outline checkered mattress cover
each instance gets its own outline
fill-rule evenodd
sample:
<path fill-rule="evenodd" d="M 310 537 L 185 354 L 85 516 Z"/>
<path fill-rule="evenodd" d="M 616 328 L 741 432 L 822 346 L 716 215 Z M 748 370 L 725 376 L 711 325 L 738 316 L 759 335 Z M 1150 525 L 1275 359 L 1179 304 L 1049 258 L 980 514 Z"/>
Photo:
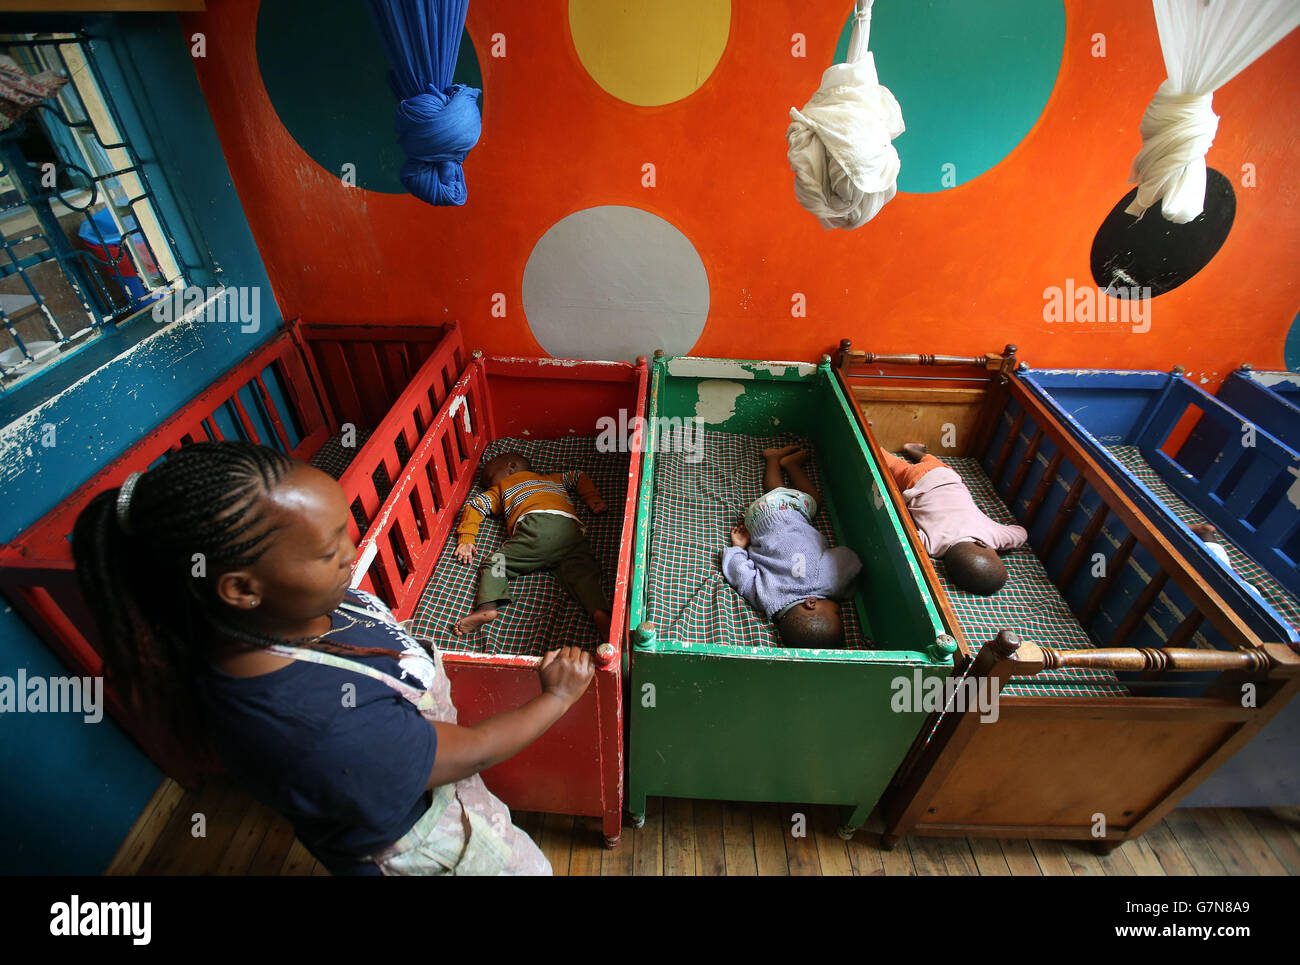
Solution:
<path fill-rule="evenodd" d="M 948 581 L 941 559 L 933 563 L 973 653 L 1004 629 L 1012 630 L 1028 641 L 1061 649 L 1090 648 L 1094 646 L 1032 550 L 1027 546 L 1001 554 L 1008 576 L 1005 587 L 992 597 L 984 597 L 958 589 Z M 1000 692 L 1009 696 L 1128 696 L 1130 692 L 1113 673 L 1104 671 L 1065 669 L 1041 672 L 1034 677 L 1004 686 Z M 978 459 L 945 457 L 944 461 L 962 478 L 979 508 L 994 521 L 1012 526 L 1018 523 L 995 490 Z"/>
<path fill-rule="evenodd" d="M 1219 538 L 1235 569 L 1242 578 L 1255 586 L 1272 607 L 1294 628 L 1300 629 L 1300 601 L 1282 586 L 1249 556 L 1220 533 Z M 1167 509 L 1185 524 L 1198 524 L 1211 522 L 1189 505 L 1171 489 L 1144 458 L 1137 446 L 1107 446 L 1108 451 L 1129 471 L 1157 496 Z"/>
<path fill-rule="evenodd" d="M 657 453 L 646 580 L 647 619 L 654 623 L 659 635 L 690 643 L 729 644 L 741 647 L 782 646 L 775 626 L 754 609 L 721 575 L 719 553 L 730 545 L 730 533 L 749 504 L 763 494 L 763 448 L 796 444 L 807 447 L 811 457 L 805 468 L 812 482 L 823 491 L 814 448 L 807 440 L 791 434 L 761 437 L 716 431 L 704 431 L 700 459 L 682 451 Z M 871 643 L 865 639 L 854 606 L 846 602 L 842 607 L 847 646 L 852 649 L 868 649 Z M 812 523 L 831 545 L 835 545 L 828 512 L 821 507 Z"/>
<path fill-rule="evenodd" d="M 476 541 L 475 561 L 468 565 L 453 558 L 456 540 L 454 526 L 412 617 L 414 633 L 432 638 L 441 650 L 499 655 L 538 656 L 562 646 L 577 645 L 591 652 L 602 642 L 586 612 L 559 585 L 551 572 L 528 573 L 511 581 L 516 601 L 501 610 L 497 619 L 464 638 L 451 634 L 450 626 L 473 608 L 479 567 L 505 540 L 503 519 L 491 516 L 482 523 Z M 604 590 L 612 602 L 630 464 L 628 453 L 602 453 L 596 449 L 596 437 L 572 437 L 550 440 L 508 438 L 495 440 L 486 447 L 482 463 L 505 451 L 517 451 L 527 456 L 538 473 L 580 469 L 588 474 L 610 510 L 594 517 L 578 495 L 571 495 L 595 555 L 601 565 Z M 470 496 L 482 490 L 475 486 Z"/>

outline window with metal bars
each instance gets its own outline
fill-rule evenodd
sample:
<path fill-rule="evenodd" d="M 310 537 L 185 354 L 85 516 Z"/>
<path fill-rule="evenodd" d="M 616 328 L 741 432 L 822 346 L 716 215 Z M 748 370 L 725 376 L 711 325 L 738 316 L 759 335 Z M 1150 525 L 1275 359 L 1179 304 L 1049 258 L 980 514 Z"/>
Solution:
<path fill-rule="evenodd" d="M 78 32 L 53 34 L 0 34 L 0 54 L 30 76 L 53 70 L 69 78 L 59 91 L 22 114 L 0 133 L 0 392 L 5 390 L 121 320 L 185 284 L 178 261 L 167 240 L 170 234 L 142 173 L 139 156 L 122 134 L 123 128 L 95 65 L 94 41 Z"/>

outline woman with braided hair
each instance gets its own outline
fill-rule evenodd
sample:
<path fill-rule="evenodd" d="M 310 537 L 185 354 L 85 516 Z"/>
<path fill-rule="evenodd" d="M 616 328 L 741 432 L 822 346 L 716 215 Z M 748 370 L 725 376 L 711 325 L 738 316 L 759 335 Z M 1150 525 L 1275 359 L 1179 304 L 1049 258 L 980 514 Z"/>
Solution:
<path fill-rule="evenodd" d="M 349 506 L 340 485 L 328 475 L 272 449 L 237 441 L 185 445 L 156 467 L 96 496 L 78 517 L 72 539 L 80 585 L 100 631 L 106 676 L 130 707 L 169 726 L 198 753 L 213 750 L 256 797 L 289 819 L 302 843 L 335 874 L 550 874 L 550 864 L 526 834 L 513 826 L 507 807 L 488 792 L 477 773 L 523 749 L 560 718 L 586 690 L 594 672 L 588 654 L 572 646 L 546 654 L 540 669 L 542 693 L 526 704 L 468 727 L 459 726 L 437 648 L 420 646 L 375 596 L 348 587 L 356 549 L 347 532 Z"/>

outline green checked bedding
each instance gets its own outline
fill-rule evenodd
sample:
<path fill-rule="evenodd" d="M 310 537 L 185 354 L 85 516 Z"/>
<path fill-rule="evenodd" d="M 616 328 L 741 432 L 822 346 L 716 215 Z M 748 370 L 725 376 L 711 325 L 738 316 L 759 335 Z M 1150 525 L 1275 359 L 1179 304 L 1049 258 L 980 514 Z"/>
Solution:
<path fill-rule="evenodd" d="M 1027 546 L 1001 555 L 1009 577 L 1004 588 L 992 597 L 983 597 L 957 589 L 948 580 L 941 561 L 935 560 L 935 567 L 954 611 L 974 652 L 1004 629 L 1011 629 L 1026 640 L 1063 649 L 1089 648 L 1093 645 L 1031 549 Z M 1109 671 L 1071 670 L 1042 671 L 1029 681 L 1006 685 L 1001 692 L 1009 696 L 1127 696 L 1130 692 Z M 980 510 L 1000 524 L 1018 523 L 996 492 L 977 458 L 945 458 L 945 462 L 963 479 Z"/>
<path fill-rule="evenodd" d="M 1221 534 L 1218 541 L 1222 544 L 1237 573 L 1245 580 L 1254 585 L 1267 602 L 1292 626 L 1300 630 L 1300 602 L 1252 559 Z M 1210 522 L 1174 493 L 1144 458 L 1137 446 L 1107 446 L 1108 450 L 1124 467 L 1157 496 L 1174 515 L 1185 524 L 1199 524 Z"/>
<path fill-rule="evenodd" d="M 764 437 L 705 430 L 702 445 L 694 452 L 663 452 L 657 453 L 651 521 L 653 532 L 647 564 L 647 616 L 661 634 L 688 643 L 724 643 L 739 646 L 781 646 L 775 626 L 756 611 L 724 580 L 719 567 L 719 553 L 730 544 L 730 530 L 741 521 L 745 508 L 763 493 L 763 448 L 795 444 L 808 448 L 812 459 L 804 467 L 813 483 L 823 490 L 814 448 L 807 440 L 790 434 Z M 842 607 L 847 645 L 855 649 L 867 648 L 854 607 L 846 603 Z M 828 507 L 820 507 L 812 523 L 835 546 Z"/>
<path fill-rule="evenodd" d="M 560 588 L 552 572 L 527 573 L 511 582 L 517 600 L 502 609 L 497 619 L 462 638 L 450 633 L 454 622 L 473 608 L 479 567 L 506 538 L 501 517 L 488 517 L 478 531 L 474 564 L 464 564 L 453 558 L 456 542 L 454 526 L 412 617 L 414 633 L 432 638 L 442 650 L 500 655 L 539 656 L 560 646 L 577 645 L 592 651 L 600 641 L 596 629 L 578 603 Z M 487 446 L 480 465 L 504 451 L 517 451 L 528 457 L 537 473 L 579 469 L 587 473 L 611 510 L 600 516 L 592 515 L 577 494 L 570 494 L 601 568 L 605 593 L 612 601 L 627 488 L 629 454 L 597 452 L 595 437 L 574 437 L 551 440 L 498 439 Z"/>

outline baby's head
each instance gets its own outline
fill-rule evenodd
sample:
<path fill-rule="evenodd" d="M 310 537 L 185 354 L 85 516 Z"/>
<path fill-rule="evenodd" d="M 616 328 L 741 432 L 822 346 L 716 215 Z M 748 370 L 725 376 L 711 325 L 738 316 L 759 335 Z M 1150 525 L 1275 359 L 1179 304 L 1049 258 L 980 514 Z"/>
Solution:
<path fill-rule="evenodd" d="M 480 481 L 482 488 L 487 489 L 513 474 L 532 470 L 532 466 L 527 457 L 520 453 L 511 451 L 502 453 L 496 456 L 483 465 L 480 476 Z"/>
<path fill-rule="evenodd" d="M 843 623 L 839 605 L 836 601 L 823 598 L 808 598 L 788 610 L 779 618 L 777 623 L 783 643 L 788 647 L 801 648 L 841 648 L 845 646 Z"/>
<path fill-rule="evenodd" d="M 955 544 L 943 557 L 946 574 L 953 584 L 964 591 L 984 596 L 990 596 L 998 592 L 1006 582 L 1007 574 L 1004 565 L 995 551 L 979 541 L 966 541 Z"/>

